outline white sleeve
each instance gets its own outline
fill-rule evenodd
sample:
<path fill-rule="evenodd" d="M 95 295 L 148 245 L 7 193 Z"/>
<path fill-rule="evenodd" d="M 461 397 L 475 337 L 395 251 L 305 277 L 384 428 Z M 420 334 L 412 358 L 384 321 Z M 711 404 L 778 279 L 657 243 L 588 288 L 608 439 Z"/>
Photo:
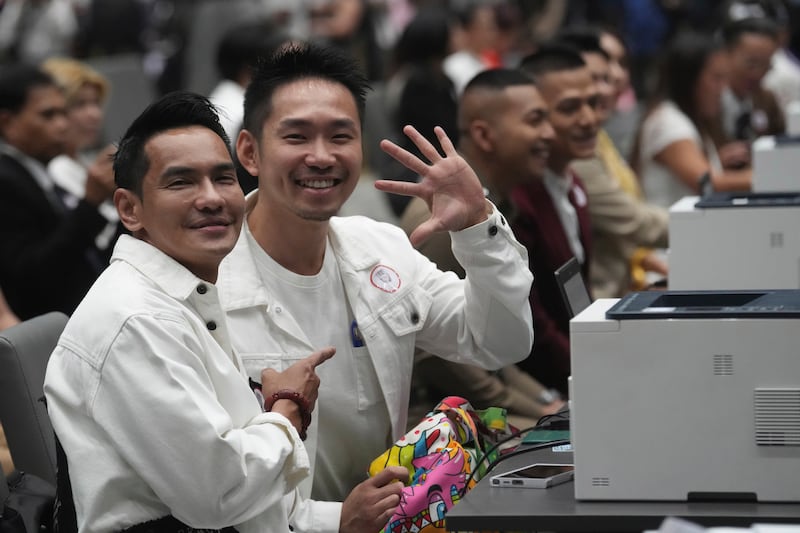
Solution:
<path fill-rule="evenodd" d="M 421 270 L 428 270 L 419 283 L 432 296 L 427 327 L 417 336 L 417 347 L 450 360 L 477 364 L 488 369 L 496 369 L 520 361 L 529 355 L 533 340 L 533 324 L 529 298 L 533 277 L 528 265 L 527 249 L 517 241 L 505 217 L 493 205 L 493 211 L 486 221 L 451 234 L 453 254 L 466 272 L 466 279 L 460 280 L 451 272 L 440 272 L 430 260 L 418 253 Z"/>
<path fill-rule="evenodd" d="M 342 503 L 303 499 L 298 489 L 291 494 L 286 496 L 286 507 L 289 512 L 289 522 L 295 533 L 338 533 L 341 517 Z"/>
<path fill-rule="evenodd" d="M 640 145 L 641 160 L 650 160 L 670 145 L 680 140 L 690 140 L 702 147 L 702 140 L 698 131 L 690 119 L 673 104 L 667 102 L 657 107 L 643 123 Z"/>

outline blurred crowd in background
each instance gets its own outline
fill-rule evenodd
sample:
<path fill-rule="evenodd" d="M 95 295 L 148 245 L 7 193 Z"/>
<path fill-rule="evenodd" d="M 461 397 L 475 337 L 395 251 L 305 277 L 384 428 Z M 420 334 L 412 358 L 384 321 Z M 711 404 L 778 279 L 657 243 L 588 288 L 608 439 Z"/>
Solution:
<path fill-rule="evenodd" d="M 352 51 L 374 83 L 387 82 L 405 63 L 425 61 L 441 51 L 432 48 L 432 27 L 417 28 L 418 35 L 402 36 L 420 9 L 439 8 L 447 15 L 446 55 L 466 50 L 478 56 L 485 66 L 515 66 L 516 61 L 563 28 L 588 23 L 610 28 L 624 39 L 630 68 L 633 102 L 645 100 L 651 88 L 656 59 L 667 43 L 680 29 L 689 28 L 711 33 L 719 27 L 726 1 L 716 0 L 234 0 L 0 0 L 0 63 L 19 61 L 39 63 L 50 57 L 74 57 L 95 66 L 113 82 L 107 115 L 110 123 L 105 141 L 112 141 L 122 133 L 113 123 L 125 124 L 153 97 L 179 88 L 209 94 L 224 74 L 217 65 L 218 48 L 226 33 L 234 27 L 258 27 L 260 32 L 278 38 L 307 39 L 331 43 Z M 779 0 L 790 28 L 800 22 L 800 0 Z M 792 32 L 787 48 L 796 53 L 800 47 L 800 33 Z M 457 89 L 469 79 L 453 79 Z M 125 96 L 114 99 L 115 92 Z"/>
<path fill-rule="evenodd" d="M 513 68 L 555 36 L 581 52 L 600 96 L 585 124 L 576 126 L 591 143 L 589 154 L 568 153 L 570 161 L 582 159 L 603 165 L 572 168 L 588 185 L 595 243 L 610 235 L 621 245 L 607 253 L 620 266 L 611 291 L 607 271 L 593 264 L 597 279 L 589 279 L 594 296 L 620 296 L 630 288 L 643 288 L 644 272 L 668 274 L 649 249 L 666 246 L 667 208 L 681 195 L 701 193 L 707 184 L 718 190 L 748 190 L 751 183 L 750 143 L 759 135 L 784 133 L 790 104 L 800 104 L 800 0 L 0 0 L 0 116 L 0 159 L 10 166 L 0 170 L 10 192 L 22 181 L 39 180 L 50 206 L 41 215 L 0 193 L 0 247 L 0 329 L 52 309 L 70 313 L 107 261 L 121 228 L 110 198 L 115 188 L 109 155 L 129 124 L 157 96 L 182 88 L 208 96 L 220 110 L 224 127 L 234 142 L 242 120 L 242 103 L 254 61 L 291 40 L 314 40 L 344 49 L 358 60 L 374 88 L 367 101 L 363 138 L 367 176 L 411 180 L 417 178 L 380 151 L 378 141 L 387 137 L 417 152 L 400 131 L 408 123 L 433 140 L 433 126 L 442 126 L 455 143 L 465 133 L 457 121 L 459 96 L 469 81 L 482 70 L 503 67 Z M 23 64 L 39 66 L 63 89 L 67 117 L 49 117 L 55 142 L 45 147 L 46 135 L 9 79 Z M 603 196 L 591 188 L 609 176 L 632 216 L 621 222 L 619 203 L 602 213 Z M 391 221 L 399 224 L 409 198 L 392 195 L 386 198 Z M 241 171 L 240 182 L 245 192 L 257 187 L 256 179 Z M 58 264 L 67 283 L 51 275 L 52 264 Z M 575 136 L 552 121 L 558 137 Z M 60 222 L 80 218 L 84 227 Z M 605 222 L 617 225 L 607 232 Z"/>

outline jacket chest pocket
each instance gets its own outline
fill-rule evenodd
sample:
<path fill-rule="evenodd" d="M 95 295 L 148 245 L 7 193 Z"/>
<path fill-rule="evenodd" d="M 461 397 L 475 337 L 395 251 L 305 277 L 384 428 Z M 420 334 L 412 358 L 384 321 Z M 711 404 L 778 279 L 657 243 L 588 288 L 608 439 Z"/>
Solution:
<path fill-rule="evenodd" d="M 373 322 L 365 329 L 367 345 L 374 361 L 374 367 L 385 394 L 388 409 L 392 409 L 406 402 L 407 389 L 410 383 L 413 361 L 413 356 L 418 332 L 425 326 L 431 306 L 431 296 L 421 289 L 413 287 L 403 295 L 382 308 Z"/>
<path fill-rule="evenodd" d="M 261 383 L 261 370 L 269 368 L 278 372 L 282 372 L 287 369 L 291 365 L 307 356 L 308 354 L 259 353 L 258 353 L 239 353 L 246 373 L 249 378 L 258 383 Z"/>

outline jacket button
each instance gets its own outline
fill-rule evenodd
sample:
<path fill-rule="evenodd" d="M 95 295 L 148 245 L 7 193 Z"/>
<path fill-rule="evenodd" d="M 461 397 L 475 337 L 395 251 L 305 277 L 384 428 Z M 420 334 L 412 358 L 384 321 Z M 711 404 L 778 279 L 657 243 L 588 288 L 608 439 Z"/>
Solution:
<path fill-rule="evenodd" d="M 495 225 L 493 225 L 489 227 L 488 230 L 489 235 L 493 237 L 494 236 L 498 233 L 498 227 Z"/>
<path fill-rule="evenodd" d="M 418 323 L 420 318 L 418 312 L 414 311 L 413 311 L 410 316 L 410 319 L 413 324 L 417 324 Z"/>
<path fill-rule="evenodd" d="M 212 331 L 216 330 L 217 326 L 216 322 L 212 320 L 213 321 L 209 321 L 206 325 L 208 329 L 208 330 Z"/>
<path fill-rule="evenodd" d="M 197 286 L 197 292 L 202 295 L 207 293 L 207 287 L 205 284 L 201 284 Z"/>

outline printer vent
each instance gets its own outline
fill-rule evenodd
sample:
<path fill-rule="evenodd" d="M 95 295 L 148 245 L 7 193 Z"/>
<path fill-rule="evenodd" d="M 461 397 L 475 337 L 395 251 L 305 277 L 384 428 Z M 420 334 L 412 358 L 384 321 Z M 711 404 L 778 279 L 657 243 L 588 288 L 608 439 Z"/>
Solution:
<path fill-rule="evenodd" d="M 731 354 L 714 354 L 713 359 L 713 373 L 717 376 L 728 376 L 733 375 L 733 358 Z"/>
<path fill-rule="evenodd" d="M 783 232 L 770 232 L 770 248 L 783 248 L 784 244 L 784 236 Z"/>
<path fill-rule="evenodd" d="M 800 446 L 800 388 L 757 388 L 754 392 L 754 405 L 756 444 L 762 446 Z"/>
<path fill-rule="evenodd" d="M 591 480 L 591 485 L 594 487 L 607 487 L 610 485 L 610 481 L 608 477 L 592 477 Z"/>

